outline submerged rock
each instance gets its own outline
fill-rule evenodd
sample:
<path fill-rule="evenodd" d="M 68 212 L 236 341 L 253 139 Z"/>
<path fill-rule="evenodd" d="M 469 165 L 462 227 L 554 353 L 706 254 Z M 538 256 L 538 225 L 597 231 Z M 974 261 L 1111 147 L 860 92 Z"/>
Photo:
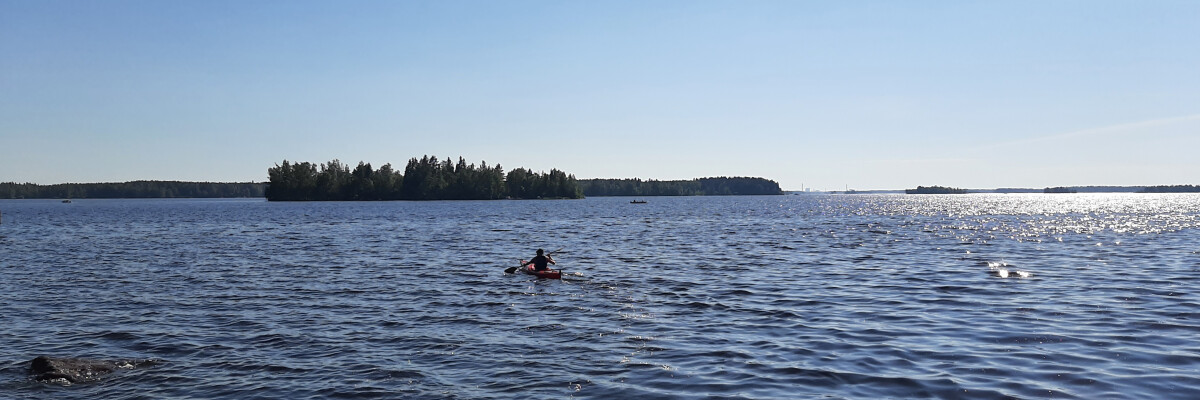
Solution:
<path fill-rule="evenodd" d="M 37 381 L 62 383 L 66 384 L 95 381 L 119 369 L 131 369 L 139 366 L 156 364 L 157 360 L 117 360 L 113 361 L 72 358 L 55 358 L 40 356 L 30 361 L 30 376 Z"/>

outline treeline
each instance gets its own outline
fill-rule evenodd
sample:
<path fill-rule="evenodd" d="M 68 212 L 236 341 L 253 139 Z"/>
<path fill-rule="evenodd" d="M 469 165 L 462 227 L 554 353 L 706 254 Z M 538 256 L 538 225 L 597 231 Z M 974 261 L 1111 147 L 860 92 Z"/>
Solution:
<path fill-rule="evenodd" d="M 745 177 L 713 177 L 688 180 L 667 181 L 632 179 L 587 179 L 578 181 L 585 196 L 691 196 L 714 195 L 779 195 L 783 194 L 777 182 L 763 178 Z"/>
<path fill-rule="evenodd" d="M 355 201 L 378 200 L 485 200 L 509 198 L 529 199 L 542 198 L 582 198 L 583 194 L 575 177 L 553 168 L 549 173 L 540 173 L 521 168 L 514 169 L 506 174 L 500 165 L 490 166 L 484 161 L 479 166 L 468 164 L 461 156 L 455 164 L 450 158 L 440 161 L 436 157 L 411 158 L 402 173 L 388 164 L 374 170 L 370 164 L 361 162 L 353 169 L 337 160 L 321 164 L 305 162 L 293 163 L 286 161 L 268 169 L 269 183 L 265 196 L 272 201 Z"/>
<path fill-rule="evenodd" d="M 1065 189 L 1072 193 L 1132 193 L 1141 191 L 1145 188 L 1142 186 L 1066 186 L 1064 187 L 1050 187 L 1042 189 L 1022 188 L 1000 188 L 988 190 L 978 190 L 979 192 L 992 193 L 1063 193 L 1054 191 Z M 1045 190 L 1050 188 L 1051 192 Z"/>
<path fill-rule="evenodd" d="M 223 198 L 246 197 L 263 197 L 267 186 L 265 183 L 222 183 L 167 181 L 132 181 L 119 183 L 70 183 L 47 185 L 27 183 L 0 183 L 0 198 L 9 199 L 37 199 L 56 198 L 71 199 L 124 198 Z"/>
<path fill-rule="evenodd" d="M 933 186 L 927 187 L 923 186 L 919 186 L 915 189 L 906 189 L 905 194 L 964 194 L 968 192 L 966 189 L 937 186 Z"/>
<path fill-rule="evenodd" d="M 1200 186 L 1194 185 L 1164 185 L 1160 186 L 1149 186 L 1140 191 L 1143 193 L 1185 193 L 1200 192 Z"/>

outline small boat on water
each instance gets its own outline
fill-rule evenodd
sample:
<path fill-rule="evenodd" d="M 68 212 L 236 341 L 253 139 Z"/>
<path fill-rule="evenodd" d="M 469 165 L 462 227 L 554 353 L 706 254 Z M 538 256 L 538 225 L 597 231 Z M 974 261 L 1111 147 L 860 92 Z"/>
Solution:
<path fill-rule="evenodd" d="M 540 271 L 534 270 L 534 265 L 528 265 L 519 268 L 520 272 L 538 277 L 544 279 L 561 279 L 561 270 L 544 270 Z M 521 260 L 522 264 L 524 264 L 526 260 Z"/>
<path fill-rule="evenodd" d="M 629 202 L 632 204 L 644 204 L 648 203 L 647 201 L 643 200 L 633 200 Z"/>
<path fill-rule="evenodd" d="M 69 199 L 66 199 L 62 200 L 62 203 L 71 203 L 73 202 Z"/>

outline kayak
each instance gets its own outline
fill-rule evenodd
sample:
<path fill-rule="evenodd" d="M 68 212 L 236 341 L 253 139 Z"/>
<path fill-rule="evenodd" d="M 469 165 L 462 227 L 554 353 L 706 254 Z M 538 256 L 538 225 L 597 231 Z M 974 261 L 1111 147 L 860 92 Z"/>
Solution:
<path fill-rule="evenodd" d="M 529 265 L 519 268 L 519 271 L 527 274 L 536 276 L 543 279 L 561 279 L 561 270 L 549 270 L 535 271 L 533 265 Z M 521 263 L 523 264 L 527 261 L 522 259 Z"/>

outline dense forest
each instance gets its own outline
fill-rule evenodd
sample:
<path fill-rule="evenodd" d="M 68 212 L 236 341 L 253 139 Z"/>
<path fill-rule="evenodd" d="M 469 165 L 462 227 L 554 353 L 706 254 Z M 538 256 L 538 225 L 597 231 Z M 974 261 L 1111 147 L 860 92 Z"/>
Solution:
<path fill-rule="evenodd" d="M 120 183 L 69 183 L 49 185 L 41 185 L 29 183 L 0 183 L 0 199 L 27 199 L 50 198 L 77 199 L 92 198 L 220 198 L 243 197 L 264 197 L 266 183 L 221 183 L 166 181 L 132 181 Z"/>
<path fill-rule="evenodd" d="M 388 164 L 374 170 L 369 163 L 360 163 L 353 169 L 337 160 L 321 164 L 305 162 L 293 163 L 286 161 L 268 169 L 270 184 L 266 192 L 267 199 L 273 201 L 350 201 L 373 200 L 482 200 L 512 198 L 528 199 L 545 198 L 582 198 L 583 194 L 574 176 L 555 169 L 546 174 L 519 168 L 505 173 L 500 165 L 490 166 L 484 161 L 479 166 L 468 164 L 462 157 L 455 163 L 449 158 L 441 161 L 436 157 L 411 158 L 402 173 Z"/>
<path fill-rule="evenodd" d="M 221 183 L 166 181 L 136 181 L 120 183 L 72 183 L 49 185 L 26 183 L 0 183 L 0 199 L 70 198 L 207 198 L 262 197 L 275 201 L 435 200 L 517 199 L 562 198 L 577 199 L 585 196 L 688 196 L 711 195 L 783 195 L 777 182 L 762 178 L 738 177 L 721 177 L 671 181 L 631 179 L 596 179 L 580 180 L 555 168 L 544 174 L 519 167 L 506 173 L 500 165 L 468 164 L 461 156 L 456 163 L 449 158 L 442 160 L 432 156 L 410 159 L 402 172 L 387 164 L 377 169 L 362 161 L 354 168 L 335 160 L 320 164 L 284 161 L 268 169 L 269 183 Z"/>
<path fill-rule="evenodd" d="M 1144 188 L 1141 192 L 1146 193 L 1181 193 L 1188 192 L 1186 193 L 1200 192 L 1200 186 L 1194 185 L 1171 185 L 1169 186 L 1149 186 Z"/>
<path fill-rule="evenodd" d="M 578 181 L 585 196 L 688 196 L 711 195 L 782 195 L 782 191 L 776 182 L 762 178 L 740 177 L 717 177 L 688 180 L 667 181 L 632 179 L 587 179 Z"/>
<path fill-rule="evenodd" d="M 933 186 L 927 187 L 923 186 L 919 186 L 915 189 L 906 189 L 905 194 L 964 194 L 968 192 L 966 189 L 937 186 Z"/>

